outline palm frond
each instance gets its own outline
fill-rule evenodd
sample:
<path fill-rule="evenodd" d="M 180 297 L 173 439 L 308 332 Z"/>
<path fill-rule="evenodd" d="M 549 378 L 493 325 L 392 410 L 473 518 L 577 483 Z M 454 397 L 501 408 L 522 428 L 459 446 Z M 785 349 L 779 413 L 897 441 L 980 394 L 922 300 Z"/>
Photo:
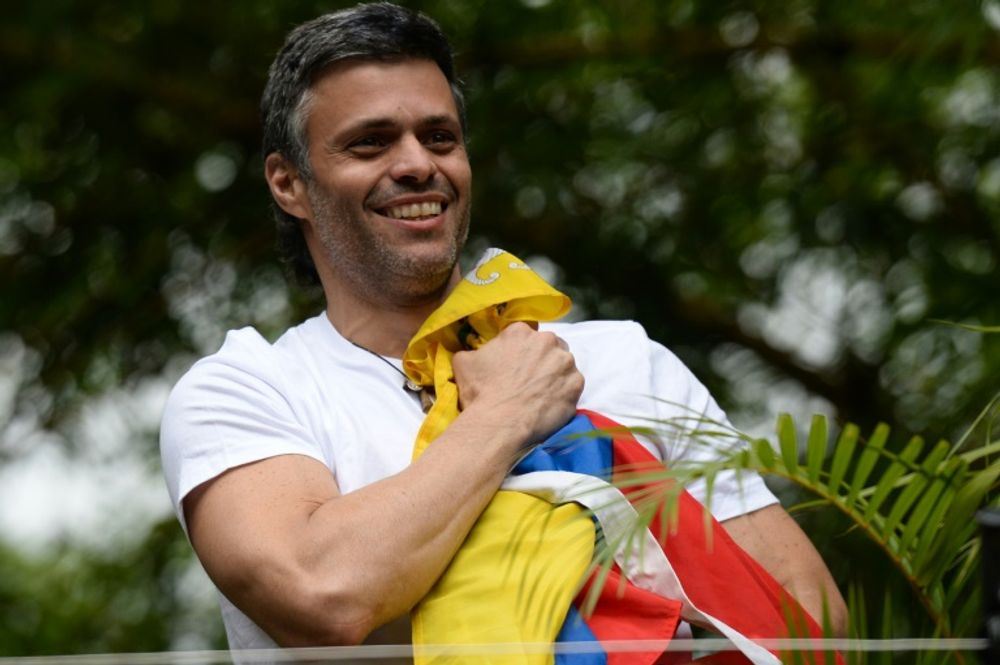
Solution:
<path fill-rule="evenodd" d="M 918 600 L 935 635 L 943 637 L 975 635 L 979 609 L 978 577 L 979 549 L 973 513 L 997 494 L 1000 465 L 1000 441 L 989 440 L 979 447 L 962 450 L 969 443 L 966 436 L 958 446 L 942 440 L 929 447 L 917 436 L 900 447 L 891 440 L 889 426 L 879 423 L 866 439 L 855 424 L 845 424 L 831 447 L 828 422 L 824 416 L 814 416 L 801 446 L 795 421 L 786 414 L 778 418 L 776 444 L 764 438 L 752 439 L 734 433 L 721 424 L 706 424 L 702 418 L 664 424 L 675 435 L 684 429 L 701 444 L 724 450 L 716 460 L 659 471 L 636 473 L 627 482 L 652 488 L 639 504 L 637 529 L 646 529 L 658 507 L 669 506 L 676 496 L 655 495 L 656 488 L 684 485 L 701 478 L 710 488 L 715 477 L 726 469 L 751 470 L 790 481 L 812 497 L 798 506 L 813 508 L 827 506 L 845 515 L 856 530 L 884 553 Z M 859 635 L 858 613 L 864 619 L 863 595 L 852 586 L 848 592 L 853 632 Z M 883 630 L 891 630 L 891 599 L 882 603 Z M 741 437 L 745 445 L 737 448 L 724 442 Z M 614 559 L 606 555 L 597 562 L 599 568 Z M 954 662 L 964 662 L 961 654 L 946 654 Z M 864 663 L 864 657 L 851 655 L 850 663 Z M 622 544 L 606 543 L 611 548 Z"/>

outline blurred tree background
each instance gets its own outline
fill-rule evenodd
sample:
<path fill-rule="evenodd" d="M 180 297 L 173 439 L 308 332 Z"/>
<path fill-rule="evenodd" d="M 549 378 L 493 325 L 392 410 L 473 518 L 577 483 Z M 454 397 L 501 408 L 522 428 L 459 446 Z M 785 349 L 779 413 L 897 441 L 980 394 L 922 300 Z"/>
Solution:
<path fill-rule="evenodd" d="M 935 320 L 975 325 L 1000 324 L 1000 0 L 977 2 L 602 0 L 431 0 L 404 3 L 434 15 L 452 37 L 467 86 L 475 190 L 473 247 L 498 244 L 521 256 L 575 297 L 577 318 L 635 318 L 697 371 L 740 427 L 762 434 L 784 410 L 804 421 L 816 411 L 867 430 L 884 420 L 898 433 L 957 439 L 997 393 L 1000 340 Z M 225 644 L 213 597 L 170 511 L 159 475 L 156 442 L 159 412 L 169 387 L 197 357 L 217 350 L 227 329 L 253 324 L 270 336 L 322 307 L 317 297 L 288 286 L 274 257 L 272 225 L 261 167 L 257 105 L 268 66 L 290 26 L 348 3 L 288 2 L 201 3 L 165 0 L 134 3 L 51 1 L 8 5 L 0 29 L 0 550 L 0 655 L 204 648 Z M 859 550 L 832 524 L 812 529 L 839 580 L 861 569 L 878 583 L 879 553 Z"/>

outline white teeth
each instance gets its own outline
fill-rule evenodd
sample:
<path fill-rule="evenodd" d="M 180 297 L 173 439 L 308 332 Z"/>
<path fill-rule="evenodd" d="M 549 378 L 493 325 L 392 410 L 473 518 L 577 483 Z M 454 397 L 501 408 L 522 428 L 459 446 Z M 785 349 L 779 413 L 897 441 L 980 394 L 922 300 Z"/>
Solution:
<path fill-rule="evenodd" d="M 386 210 L 388 216 L 399 219 L 411 219 L 423 217 L 434 216 L 441 214 L 442 206 L 440 202 L 423 202 L 391 207 Z"/>

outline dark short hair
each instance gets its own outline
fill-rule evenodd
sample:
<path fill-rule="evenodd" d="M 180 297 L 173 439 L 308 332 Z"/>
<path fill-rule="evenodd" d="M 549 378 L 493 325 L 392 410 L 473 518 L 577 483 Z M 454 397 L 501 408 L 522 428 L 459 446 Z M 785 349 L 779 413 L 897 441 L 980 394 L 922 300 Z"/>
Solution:
<path fill-rule="evenodd" d="M 464 100 L 459 82 L 455 74 L 451 47 L 440 27 L 429 16 L 386 2 L 359 5 L 321 16 L 292 29 L 270 68 L 268 79 L 261 101 L 264 158 L 275 151 L 287 158 L 307 181 L 311 178 L 305 125 L 307 118 L 311 87 L 320 73 L 331 64 L 346 60 L 395 61 L 410 58 L 429 59 L 436 63 L 450 85 L 463 130 L 465 126 Z M 303 284 L 319 284 L 319 278 L 307 248 L 298 218 L 287 213 L 274 203 L 279 255 Z"/>

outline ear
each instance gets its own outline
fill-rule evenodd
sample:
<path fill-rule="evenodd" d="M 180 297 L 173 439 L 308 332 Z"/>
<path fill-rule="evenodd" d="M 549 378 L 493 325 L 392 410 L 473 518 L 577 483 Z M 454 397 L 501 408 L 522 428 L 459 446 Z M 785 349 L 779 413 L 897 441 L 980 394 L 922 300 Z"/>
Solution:
<path fill-rule="evenodd" d="M 295 166 L 280 153 L 273 152 L 266 156 L 264 167 L 265 178 L 275 201 L 281 209 L 293 216 L 301 219 L 312 220 L 312 213 L 308 198 L 306 183 L 300 176 Z"/>

